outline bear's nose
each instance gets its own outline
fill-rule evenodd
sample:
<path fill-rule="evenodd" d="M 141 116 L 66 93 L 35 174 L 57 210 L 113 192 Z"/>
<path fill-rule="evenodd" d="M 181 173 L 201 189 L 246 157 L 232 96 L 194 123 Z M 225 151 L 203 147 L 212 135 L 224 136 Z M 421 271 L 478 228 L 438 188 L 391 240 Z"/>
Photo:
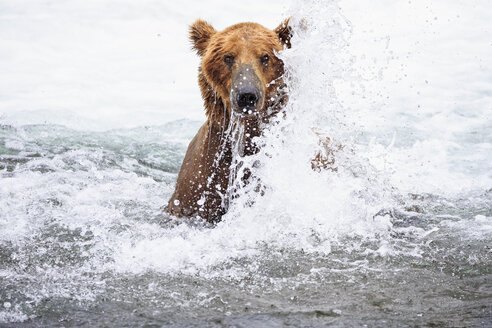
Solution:
<path fill-rule="evenodd" d="M 248 107 L 255 107 L 258 102 L 259 97 L 256 93 L 250 92 L 247 92 L 243 93 L 239 93 L 237 96 L 237 104 L 240 109 L 242 109 Z"/>

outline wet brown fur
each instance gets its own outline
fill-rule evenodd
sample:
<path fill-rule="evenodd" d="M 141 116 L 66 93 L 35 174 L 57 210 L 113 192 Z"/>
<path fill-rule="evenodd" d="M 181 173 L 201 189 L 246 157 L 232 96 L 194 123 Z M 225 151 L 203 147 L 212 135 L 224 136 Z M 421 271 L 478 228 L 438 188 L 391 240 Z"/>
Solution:
<path fill-rule="evenodd" d="M 227 210 L 226 202 L 232 161 L 232 140 L 226 137 L 226 130 L 230 123 L 231 113 L 230 95 L 232 83 L 232 76 L 241 64 L 251 65 L 259 79 L 264 96 L 257 115 L 245 118 L 239 123 L 244 124 L 246 137 L 243 141 L 245 151 L 244 155 L 249 155 L 257 151 L 250 139 L 261 134 L 260 127 L 262 123 L 268 122 L 269 117 L 277 112 L 287 99 L 282 92 L 283 83 L 281 79 L 284 72 L 283 63 L 276 55 L 284 47 L 290 47 L 290 37 L 292 33 L 287 20 L 274 30 L 269 30 L 256 23 L 239 23 L 219 32 L 205 21 L 197 20 L 190 28 L 190 37 L 193 47 L 202 58 L 198 76 L 198 80 L 204 104 L 207 120 L 190 143 L 177 179 L 176 188 L 166 208 L 169 213 L 178 217 L 198 215 L 210 222 L 218 221 Z M 225 55 L 232 55 L 235 59 L 234 64 L 228 65 L 224 60 Z M 266 54 L 270 60 L 265 64 L 259 59 Z"/>

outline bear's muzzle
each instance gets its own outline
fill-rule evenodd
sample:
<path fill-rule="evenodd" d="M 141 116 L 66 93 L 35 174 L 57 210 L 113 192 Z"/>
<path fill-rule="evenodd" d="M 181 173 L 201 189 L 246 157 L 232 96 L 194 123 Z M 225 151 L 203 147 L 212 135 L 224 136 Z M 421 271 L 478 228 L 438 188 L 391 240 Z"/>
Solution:
<path fill-rule="evenodd" d="M 248 64 L 242 64 L 233 72 L 230 98 L 233 110 L 237 113 L 246 116 L 253 115 L 257 115 L 263 106 L 264 98 L 264 91 L 261 82 L 252 65 Z"/>

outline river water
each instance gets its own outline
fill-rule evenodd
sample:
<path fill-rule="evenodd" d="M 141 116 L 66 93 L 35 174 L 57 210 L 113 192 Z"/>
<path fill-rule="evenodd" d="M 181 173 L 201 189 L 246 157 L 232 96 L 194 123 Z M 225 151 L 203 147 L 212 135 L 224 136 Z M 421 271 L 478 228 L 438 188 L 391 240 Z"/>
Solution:
<path fill-rule="evenodd" d="M 11 327 L 315 327 L 322 326 L 415 327 L 487 327 L 492 325 L 492 124 L 492 47 L 485 1 L 467 9 L 459 2 L 434 4 L 431 8 L 404 3 L 393 5 L 382 1 L 379 5 L 397 13 L 397 19 L 375 4 L 373 16 L 384 28 L 364 17 L 367 9 L 348 2 L 304 1 L 291 3 L 285 14 L 291 14 L 297 31 L 292 48 L 280 54 L 286 64 L 289 102 L 275 124 L 266 128 L 260 154 L 242 160 L 258 177 L 265 192 L 261 195 L 247 188 L 241 191 L 222 221 L 213 227 L 198 220 L 170 218 L 162 209 L 171 195 L 184 152 L 203 121 L 183 117 L 160 124 L 149 124 L 143 118 L 135 124 L 90 124 L 82 110 L 78 116 L 44 108 L 27 111 L 11 110 L 13 95 L 0 98 L 5 109 L 0 120 L 0 326 Z M 336 170 L 311 170 L 311 158 L 326 145 L 325 137 L 331 138 Z M 411 22 L 424 24 L 420 32 L 409 27 Z M 388 26 L 400 26 L 399 30 L 387 32 Z M 87 109 L 95 117 L 96 109 Z"/>

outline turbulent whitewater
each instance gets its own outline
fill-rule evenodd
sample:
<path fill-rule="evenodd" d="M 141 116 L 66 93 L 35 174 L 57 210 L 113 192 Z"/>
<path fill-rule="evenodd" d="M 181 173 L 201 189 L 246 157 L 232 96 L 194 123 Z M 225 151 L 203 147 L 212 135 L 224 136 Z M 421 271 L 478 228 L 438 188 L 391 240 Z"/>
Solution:
<path fill-rule="evenodd" d="M 457 75 L 441 76 L 441 61 L 429 66 L 419 55 L 439 59 L 442 52 L 426 52 L 433 36 L 419 35 L 420 53 L 408 54 L 400 34 L 379 38 L 378 29 L 361 32 L 346 12 L 360 18 L 350 3 L 324 1 L 294 2 L 285 15 L 292 15 L 296 32 L 291 48 L 279 54 L 286 64 L 289 103 L 257 142 L 262 145 L 260 153 L 242 159 L 242 168 L 252 169 L 264 192 L 256 193 L 254 183 L 239 190 L 223 220 L 213 227 L 199 220 L 172 218 L 162 211 L 171 194 L 187 145 L 203 122 L 183 118 L 163 124 L 109 129 L 78 128 L 71 115 L 62 119 L 49 110 L 0 115 L 0 325 L 12 327 L 65 326 L 105 327 L 172 326 L 220 327 L 301 326 L 488 326 L 492 319 L 492 128 L 490 119 L 492 80 L 491 46 L 478 42 L 469 52 L 481 60 L 470 64 L 453 52 L 447 57 Z M 335 169 L 313 170 L 311 162 L 318 151 L 325 151 L 327 137 L 334 150 Z M 436 5 L 429 17 L 430 24 L 457 17 Z M 408 17 L 412 17 L 412 5 L 407 3 Z M 360 46 L 365 36 L 371 45 Z M 39 122 L 38 116 L 47 117 L 46 123 Z"/>

